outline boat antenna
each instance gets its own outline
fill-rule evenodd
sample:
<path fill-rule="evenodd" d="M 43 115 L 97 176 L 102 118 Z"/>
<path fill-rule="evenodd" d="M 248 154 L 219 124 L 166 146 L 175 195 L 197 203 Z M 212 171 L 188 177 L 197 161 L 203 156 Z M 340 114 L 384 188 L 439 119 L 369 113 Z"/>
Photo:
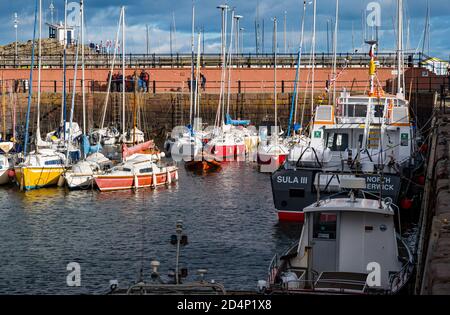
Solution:
<path fill-rule="evenodd" d="M 33 73 L 35 58 L 35 45 L 36 33 L 38 14 L 38 0 L 36 0 L 35 5 L 35 9 L 34 26 L 33 35 L 32 48 L 31 61 L 29 87 L 28 99 L 26 119 L 25 135 L 24 150 L 24 157 L 28 156 L 27 155 L 27 148 L 29 140 L 29 125 L 31 106 L 32 97 L 33 89 Z"/>

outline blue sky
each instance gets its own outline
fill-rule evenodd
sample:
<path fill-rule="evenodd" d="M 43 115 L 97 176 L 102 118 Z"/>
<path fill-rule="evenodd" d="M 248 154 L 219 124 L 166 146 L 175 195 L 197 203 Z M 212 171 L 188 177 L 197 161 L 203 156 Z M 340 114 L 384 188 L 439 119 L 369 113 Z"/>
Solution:
<path fill-rule="evenodd" d="M 86 14 L 87 40 L 97 42 L 114 39 L 121 6 L 126 5 L 127 23 L 128 27 L 127 38 L 128 52 L 146 52 L 146 24 L 150 29 L 150 51 L 158 53 L 169 52 L 170 25 L 174 14 L 176 23 L 175 52 L 190 52 L 191 12 L 191 0 L 85 0 Z M 244 16 L 240 24 L 244 31 L 244 52 L 255 52 L 255 35 L 254 31 L 257 3 L 259 2 L 260 18 L 265 20 L 265 51 L 270 52 L 272 48 L 272 17 L 278 17 L 278 44 L 280 52 L 284 52 L 284 17 L 286 12 L 287 47 L 289 52 L 296 52 L 299 42 L 303 0 L 239 0 L 229 1 L 207 0 L 196 0 L 196 26 L 205 30 L 205 51 L 212 53 L 220 51 L 220 29 L 221 25 L 220 12 L 215 6 L 225 2 L 231 7 L 235 7 L 236 13 Z M 338 52 L 351 52 L 353 48 L 367 50 L 367 47 L 361 48 L 363 40 L 362 23 L 362 16 L 367 5 L 372 0 L 340 0 L 340 17 L 338 41 Z M 2 0 L 0 6 L 0 21 L 3 26 L 0 30 L 0 44 L 6 44 L 14 41 L 13 16 L 17 11 L 19 19 L 19 40 L 27 40 L 32 38 L 34 0 L 24 0 L 8 1 Z M 448 60 L 450 53 L 450 43 L 447 39 L 450 28 L 450 0 L 429 0 L 431 19 L 430 54 Z M 405 44 L 409 42 L 409 48 L 414 51 L 418 46 L 421 51 L 427 4 L 425 0 L 405 0 L 405 26 L 409 23 L 409 41 L 406 36 L 407 32 L 405 28 Z M 382 12 L 382 24 L 379 32 L 380 49 L 387 51 L 395 49 L 395 39 L 394 26 L 396 14 L 396 0 L 379 0 Z M 317 50 L 327 52 L 327 21 L 334 20 L 336 0 L 317 0 L 318 11 L 317 22 Z M 312 4 L 307 8 L 306 29 L 306 49 L 309 49 L 312 24 Z M 64 20 L 63 8 L 64 0 L 53 0 L 55 8 L 54 13 L 54 20 Z M 45 20 L 50 21 L 50 0 L 42 0 Z"/>

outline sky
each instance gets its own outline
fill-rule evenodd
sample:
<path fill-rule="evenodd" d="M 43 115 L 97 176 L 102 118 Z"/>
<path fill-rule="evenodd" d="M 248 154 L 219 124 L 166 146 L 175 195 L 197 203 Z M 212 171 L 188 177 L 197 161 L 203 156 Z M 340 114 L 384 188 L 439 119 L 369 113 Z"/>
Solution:
<path fill-rule="evenodd" d="M 117 29 L 121 5 L 126 7 L 126 33 L 127 53 L 147 53 L 146 30 L 147 24 L 149 29 L 149 53 L 170 53 L 170 32 L 175 20 L 175 31 L 173 37 L 173 52 L 186 53 L 191 52 L 192 0 L 85 0 L 86 41 L 97 43 L 114 40 Z M 255 19 L 259 16 L 259 28 L 261 33 L 264 19 L 264 52 L 271 53 L 273 45 L 273 24 L 272 20 L 275 16 L 278 22 L 277 43 L 279 53 L 294 53 L 298 51 L 304 0 L 236 0 L 232 1 L 204 0 L 195 0 L 196 31 L 204 30 L 204 52 L 209 53 L 219 53 L 221 48 L 221 14 L 217 6 L 225 3 L 235 9 L 235 13 L 243 16 L 240 23 L 243 39 L 242 52 L 247 53 L 256 53 Z M 404 46 L 411 51 L 421 51 L 425 45 L 425 54 L 448 60 L 450 56 L 450 41 L 447 40 L 450 29 L 450 0 L 429 0 L 430 18 L 430 34 L 424 46 L 423 41 L 427 12 L 427 0 L 404 0 L 405 12 L 405 31 Z M 346 53 L 355 50 L 366 52 L 368 48 L 364 41 L 363 21 L 370 12 L 365 9 L 372 0 L 340 0 L 337 39 L 337 51 Z M 19 22 L 18 31 L 19 42 L 32 39 L 33 29 L 35 0 L 0 0 L 0 22 L 3 26 L 0 30 L 0 46 L 15 41 L 15 33 L 13 25 L 14 13 L 17 13 Z M 336 0 L 317 0 L 317 28 L 316 51 L 321 52 L 332 51 L 331 34 L 335 27 Z M 378 34 L 380 45 L 380 51 L 394 51 L 396 46 L 396 12 L 397 0 L 377 0 L 381 8 L 381 24 Z M 54 22 L 64 21 L 64 0 L 43 0 L 43 22 L 51 22 L 50 3 L 54 4 L 53 16 Z M 305 21 L 305 51 L 311 50 L 313 5 L 308 3 Z M 44 36 L 48 36 L 48 31 L 44 27 Z M 228 33 L 232 23 L 228 21 Z M 80 2 L 77 0 L 68 0 L 68 2 Z M 262 47 L 262 38 L 258 43 Z"/>

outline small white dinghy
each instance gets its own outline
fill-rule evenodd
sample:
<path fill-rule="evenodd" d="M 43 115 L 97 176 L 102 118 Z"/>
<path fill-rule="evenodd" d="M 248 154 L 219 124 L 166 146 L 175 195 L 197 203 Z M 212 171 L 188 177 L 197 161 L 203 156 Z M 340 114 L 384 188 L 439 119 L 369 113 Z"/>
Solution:
<path fill-rule="evenodd" d="M 101 153 L 94 153 L 86 158 L 86 160 L 78 162 L 77 164 L 73 165 L 71 169 L 67 171 L 63 174 L 67 187 L 72 190 L 81 189 L 88 189 L 92 187 L 94 180 L 94 175 L 98 175 L 112 168 L 112 162 Z"/>

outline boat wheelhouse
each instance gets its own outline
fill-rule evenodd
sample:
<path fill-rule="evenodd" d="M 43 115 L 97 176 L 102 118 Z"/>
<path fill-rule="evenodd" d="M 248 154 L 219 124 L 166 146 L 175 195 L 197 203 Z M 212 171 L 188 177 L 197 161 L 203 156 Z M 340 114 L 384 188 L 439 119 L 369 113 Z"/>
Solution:
<path fill-rule="evenodd" d="M 396 232 L 394 218 L 394 205 L 385 201 L 351 197 L 322 200 L 304 209 L 305 221 L 299 242 L 278 259 L 277 255 L 272 261 L 266 286 L 267 293 L 279 293 L 302 294 L 308 293 L 325 294 L 396 294 L 406 285 L 411 276 L 414 266 L 412 254 L 405 243 Z"/>

